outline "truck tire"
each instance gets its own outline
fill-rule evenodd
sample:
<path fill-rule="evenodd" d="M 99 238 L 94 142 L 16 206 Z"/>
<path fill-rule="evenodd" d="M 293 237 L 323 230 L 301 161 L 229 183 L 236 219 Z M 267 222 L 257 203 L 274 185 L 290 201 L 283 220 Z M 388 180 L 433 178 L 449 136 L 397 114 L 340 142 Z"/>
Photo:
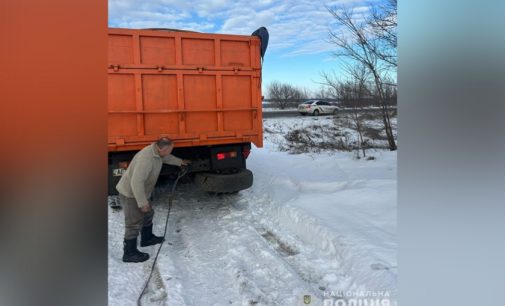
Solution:
<path fill-rule="evenodd" d="M 208 192 L 223 193 L 231 193 L 246 189 L 252 186 L 253 182 L 253 175 L 251 171 L 247 169 L 241 169 L 239 172 L 231 174 L 220 174 L 205 172 L 195 174 L 194 179 L 195 184 L 199 186 L 203 190 Z"/>

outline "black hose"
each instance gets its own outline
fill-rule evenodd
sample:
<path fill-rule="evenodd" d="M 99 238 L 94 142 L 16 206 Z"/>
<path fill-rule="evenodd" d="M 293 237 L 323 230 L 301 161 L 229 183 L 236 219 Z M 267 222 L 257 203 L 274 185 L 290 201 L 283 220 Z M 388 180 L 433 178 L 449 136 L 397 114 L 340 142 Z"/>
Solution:
<path fill-rule="evenodd" d="M 177 185 L 179 180 L 185 175 L 186 175 L 188 171 L 188 167 L 182 167 L 178 174 L 178 175 L 172 187 L 171 194 L 170 194 L 168 211 L 166 219 L 163 237 L 166 237 L 166 234 L 168 226 L 168 222 L 172 205 L 173 199 L 174 199 L 175 189 Z M 153 271 L 158 258 L 158 256 L 162 247 L 164 240 L 160 243 L 160 244 L 158 249 L 154 260 L 151 267 L 149 276 L 145 283 L 145 284 L 142 291 L 137 300 L 137 305 L 140 306 L 141 304 L 141 299 L 143 296 L 152 276 Z"/>

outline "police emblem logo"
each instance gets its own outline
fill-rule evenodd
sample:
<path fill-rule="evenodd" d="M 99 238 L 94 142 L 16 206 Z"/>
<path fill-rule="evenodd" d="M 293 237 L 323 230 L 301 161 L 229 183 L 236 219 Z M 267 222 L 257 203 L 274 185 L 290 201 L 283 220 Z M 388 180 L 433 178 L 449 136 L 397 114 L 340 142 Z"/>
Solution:
<path fill-rule="evenodd" d="M 311 295 L 304 295 L 303 300 L 305 304 L 310 304 L 311 302 Z"/>

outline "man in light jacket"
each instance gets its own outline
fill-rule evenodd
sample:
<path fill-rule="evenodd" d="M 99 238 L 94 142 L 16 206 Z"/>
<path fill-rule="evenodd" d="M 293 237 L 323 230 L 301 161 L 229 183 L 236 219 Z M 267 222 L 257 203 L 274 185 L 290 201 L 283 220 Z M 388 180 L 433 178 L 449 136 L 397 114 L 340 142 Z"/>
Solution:
<path fill-rule="evenodd" d="M 143 247 L 157 244 L 162 242 L 165 238 L 155 236 L 152 232 L 153 225 L 152 223 L 154 212 L 148 200 L 154 188 L 162 167 L 162 163 L 178 166 L 188 165 L 191 161 L 181 159 L 171 155 L 173 148 L 173 144 L 171 140 L 163 136 L 159 140 L 144 148 L 135 155 L 116 187 L 119 193 L 120 201 L 124 211 L 125 221 L 124 252 L 122 260 L 125 262 L 142 262 L 149 259 L 149 254 L 141 252 L 137 249 L 137 237 L 140 230 L 141 236 L 141 240 L 140 245 Z"/>

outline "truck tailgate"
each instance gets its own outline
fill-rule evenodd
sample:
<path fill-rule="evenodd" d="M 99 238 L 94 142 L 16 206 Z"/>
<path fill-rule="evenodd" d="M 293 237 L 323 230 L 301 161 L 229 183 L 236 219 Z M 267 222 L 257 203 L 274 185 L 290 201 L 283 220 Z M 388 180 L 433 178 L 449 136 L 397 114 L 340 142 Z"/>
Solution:
<path fill-rule="evenodd" d="M 253 142 L 258 148 L 262 146 L 261 69 L 260 54 L 260 40 L 253 36 L 210 34 L 180 31 L 116 29 L 110 28 L 108 38 L 108 143 L 109 151 L 137 150 L 162 136 L 167 136 L 175 141 L 177 147 L 222 144 L 244 142 Z"/>

